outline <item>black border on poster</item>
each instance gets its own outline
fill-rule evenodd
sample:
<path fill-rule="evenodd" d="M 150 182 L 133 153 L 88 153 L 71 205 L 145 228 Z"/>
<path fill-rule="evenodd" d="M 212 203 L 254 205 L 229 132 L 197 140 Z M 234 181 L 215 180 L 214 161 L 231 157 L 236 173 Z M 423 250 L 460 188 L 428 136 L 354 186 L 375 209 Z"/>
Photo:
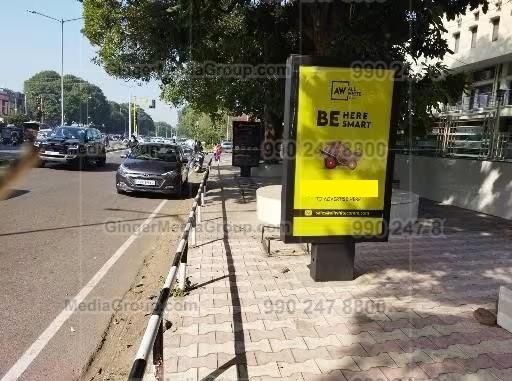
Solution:
<path fill-rule="evenodd" d="M 395 64 L 395 76 L 388 143 L 388 153 L 386 170 L 382 234 L 378 236 L 351 236 L 347 235 L 318 237 L 312 236 L 293 236 L 293 216 L 295 165 L 295 156 L 283 155 L 283 181 L 281 199 L 281 221 L 280 232 L 281 240 L 286 243 L 338 243 L 351 238 L 356 242 L 387 242 L 388 238 L 394 162 L 394 154 L 392 150 L 395 144 L 395 131 L 399 118 L 399 101 L 398 97 L 399 83 L 398 71 Z M 293 55 L 287 59 L 288 77 L 286 81 L 285 93 L 283 147 L 288 147 L 296 142 L 298 107 L 298 75 L 300 66 L 339 67 L 347 67 L 334 58 Z"/>

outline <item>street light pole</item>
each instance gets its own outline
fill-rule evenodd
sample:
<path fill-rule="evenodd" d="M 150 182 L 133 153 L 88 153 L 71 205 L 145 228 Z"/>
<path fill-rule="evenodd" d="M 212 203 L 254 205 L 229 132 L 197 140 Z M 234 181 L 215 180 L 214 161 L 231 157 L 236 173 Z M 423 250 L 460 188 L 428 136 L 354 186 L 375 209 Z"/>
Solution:
<path fill-rule="evenodd" d="M 63 78 L 64 74 L 64 24 L 68 22 L 84 19 L 82 17 L 70 19 L 58 19 L 36 11 L 32 10 L 28 10 L 28 12 L 34 14 L 56 21 L 61 24 L 61 125 L 64 125 L 64 82 Z"/>
<path fill-rule="evenodd" d="M 60 20 L 61 24 L 61 125 L 64 125 L 64 83 L 63 79 L 64 73 L 64 25 L 64 20 L 62 19 Z"/>

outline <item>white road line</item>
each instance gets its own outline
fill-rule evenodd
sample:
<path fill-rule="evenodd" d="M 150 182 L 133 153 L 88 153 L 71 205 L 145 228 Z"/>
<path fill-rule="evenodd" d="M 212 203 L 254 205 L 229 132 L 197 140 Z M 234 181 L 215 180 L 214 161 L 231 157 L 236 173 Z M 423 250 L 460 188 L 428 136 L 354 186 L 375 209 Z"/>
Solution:
<path fill-rule="evenodd" d="M 151 214 L 143 223 L 123 244 L 80 291 L 72 300 L 68 305 L 68 307 L 62 310 L 59 314 L 29 348 L 25 352 L 1 379 L 0 381 L 14 381 L 18 379 L 45 347 L 62 326 L 69 318 L 88 295 L 136 239 L 146 226 L 149 225 L 156 215 L 162 208 L 168 200 L 163 200 L 153 211 Z"/>

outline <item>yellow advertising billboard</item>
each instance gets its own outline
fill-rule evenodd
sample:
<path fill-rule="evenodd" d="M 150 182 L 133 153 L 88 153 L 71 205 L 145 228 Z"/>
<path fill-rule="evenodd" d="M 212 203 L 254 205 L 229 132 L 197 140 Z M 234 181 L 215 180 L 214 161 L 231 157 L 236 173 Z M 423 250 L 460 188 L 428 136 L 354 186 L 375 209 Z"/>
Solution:
<path fill-rule="evenodd" d="M 288 169 L 284 211 L 287 227 L 285 241 L 291 241 L 295 238 L 321 238 L 352 236 L 381 236 L 384 232 L 384 222 L 389 213 L 389 180 L 387 176 L 389 155 L 389 142 L 395 70 L 377 69 L 359 69 L 322 66 L 299 65 L 295 73 L 295 88 L 288 94 L 296 98 L 294 105 L 295 115 L 288 120 L 294 125 L 287 127 L 290 133 L 288 143 L 293 142 L 293 152 L 288 159 Z"/>

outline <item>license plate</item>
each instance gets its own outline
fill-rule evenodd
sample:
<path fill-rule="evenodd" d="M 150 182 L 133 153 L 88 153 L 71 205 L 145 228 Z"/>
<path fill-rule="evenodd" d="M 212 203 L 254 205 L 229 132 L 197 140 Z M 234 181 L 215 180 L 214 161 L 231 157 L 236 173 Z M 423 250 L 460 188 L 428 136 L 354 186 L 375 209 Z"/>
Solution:
<path fill-rule="evenodd" d="M 45 151 L 45 154 L 48 155 L 57 155 L 61 154 L 59 152 L 51 151 Z"/>
<path fill-rule="evenodd" d="M 135 184 L 140 185 L 147 185 L 152 186 L 156 185 L 156 184 L 155 180 L 148 180 L 140 179 L 136 179 L 135 182 Z"/>

